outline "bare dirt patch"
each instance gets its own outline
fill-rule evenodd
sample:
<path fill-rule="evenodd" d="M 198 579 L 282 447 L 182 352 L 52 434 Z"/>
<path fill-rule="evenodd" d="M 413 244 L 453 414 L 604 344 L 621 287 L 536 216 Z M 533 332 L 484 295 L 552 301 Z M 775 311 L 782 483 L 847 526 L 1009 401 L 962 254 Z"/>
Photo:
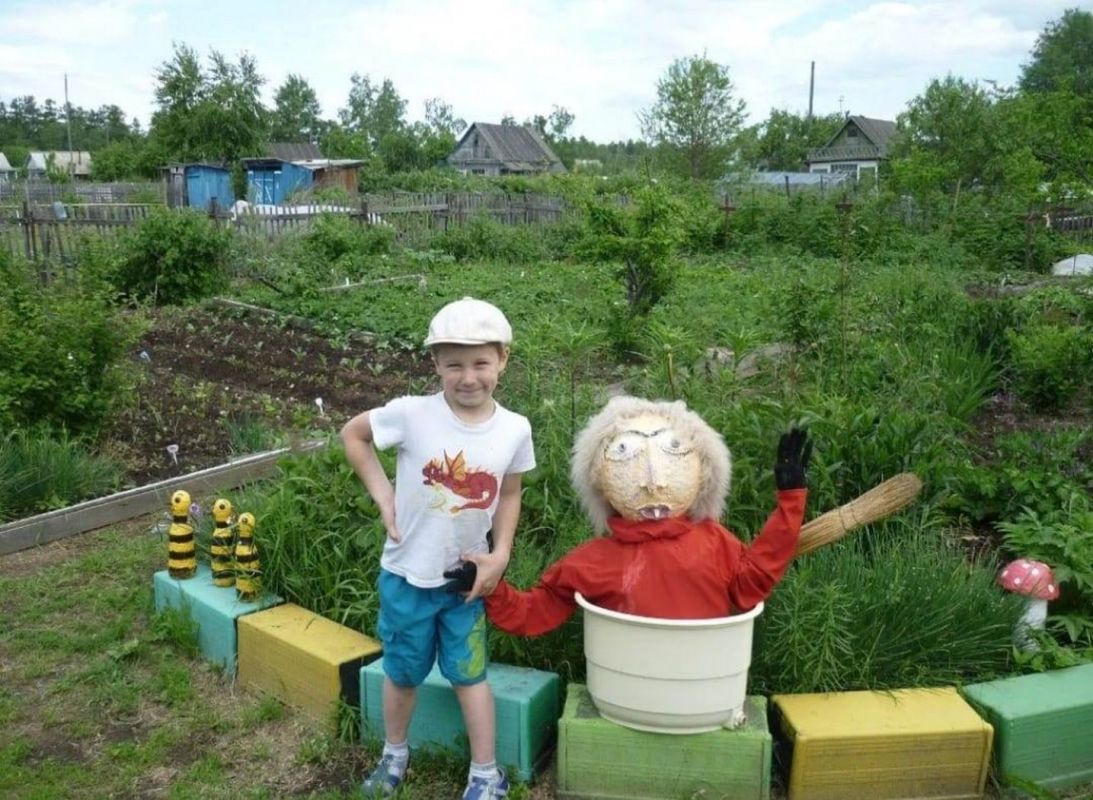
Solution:
<path fill-rule="evenodd" d="M 265 315 L 209 308 L 156 309 L 151 326 L 128 355 L 134 391 L 132 400 L 106 430 L 101 449 L 125 463 L 127 484 L 140 485 L 224 463 L 234 456 L 263 449 L 270 438 L 291 439 L 335 433 L 347 418 L 422 385 L 433 372 L 428 357 L 421 352 L 381 347 L 357 338 L 337 343 L 314 333 Z M 177 464 L 166 448 L 177 444 Z"/>

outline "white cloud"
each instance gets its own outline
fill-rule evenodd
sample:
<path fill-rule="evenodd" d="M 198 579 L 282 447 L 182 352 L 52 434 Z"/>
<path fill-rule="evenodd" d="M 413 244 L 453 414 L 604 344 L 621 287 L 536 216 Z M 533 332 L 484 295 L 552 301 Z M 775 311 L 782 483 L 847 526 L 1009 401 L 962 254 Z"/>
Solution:
<path fill-rule="evenodd" d="M 314 86 L 328 117 L 345 103 L 352 72 L 393 80 L 413 119 L 421 118 L 424 99 L 440 96 L 467 120 L 498 120 L 507 113 L 521 120 L 561 104 L 577 115 L 573 132 L 601 141 L 639 136 L 636 112 L 654 102 L 656 82 L 674 58 L 700 53 L 729 66 L 739 95 L 746 100 L 753 122 L 763 119 L 771 107 L 805 110 L 808 102 L 809 61 L 816 60 L 816 112 L 845 110 L 892 119 L 931 79 L 947 73 L 1012 83 L 1044 23 L 1059 16 L 1073 0 L 968 0 L 905 2 L 794 0 L 771 3 L 754 0 L 604 0 L 597 2 L 499 0 L 459 3 L 449 0 L 381 0 L 364 5 L 350 0 L 322 0 L 300 16 L 286 2 L 239 0 L 218 10 L 215 27 L 185 3 L 162 0 L 101 0 L 49 8 L 34 3 L 17 12 L 0 12 L 0 99 L 20 94 L 59 98 L 65 70 L 76 88 L 72 99 L 85 107 L 113 103 L 148 122 L 156 67 L 171 57 L 171 40 L 187 43 L 204 56 L 212 47 L 231 55 L 250 50 L 267 79 L 267 101 L 289 72 L 302 75 Z"/>
<path fill-rule="evenodd" d="M 21 12 L 0 18 L 0 28 L 19 36 L 42 42 L 52 42 L 99 46 L 126 41 L 138 32 L 138 16 L 135 9 L 135 3 L 124 0 L 107 0 L 102 2 L 88 4 L 76 2 L 56 6 L 40 4 L 25 7 Z"/>

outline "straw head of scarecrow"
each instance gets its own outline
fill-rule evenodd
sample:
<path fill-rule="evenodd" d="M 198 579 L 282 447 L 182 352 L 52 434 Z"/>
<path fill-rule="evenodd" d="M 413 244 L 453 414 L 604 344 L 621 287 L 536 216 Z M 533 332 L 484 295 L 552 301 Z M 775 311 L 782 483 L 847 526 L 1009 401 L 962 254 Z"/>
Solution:
<path fill-rule="evenodd" d="M 622 395 L 614 398 L 590 420 L 575 441 L 570 478 L 597 535 L 607 532 L 607 518 L 617 516 L 632 520 L 656 520 L 682 516 L 696 520 L 721 517 L 730 483 L 731 455 L 720 434 L 681 402 L 651 401 Z"/>

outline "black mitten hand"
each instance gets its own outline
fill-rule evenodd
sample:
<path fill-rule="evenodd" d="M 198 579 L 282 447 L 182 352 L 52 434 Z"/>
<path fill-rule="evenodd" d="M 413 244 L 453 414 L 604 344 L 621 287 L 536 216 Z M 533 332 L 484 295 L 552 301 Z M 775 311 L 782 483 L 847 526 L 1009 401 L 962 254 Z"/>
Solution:
<path fill-rule="evenodd" d="M 806 472 L 812 449 L 812 443 L 808 438 L 807 432 L 802 429 L 794 428 L 788 433 L 782 435 L 779 442 L 776 463 L 774 469 L 776 487 L 780 490 L 797 489 L 806 487 Z"/>
<path fill-rule="evenodd" d="M 456 593 L 469 592 L 473 588 L 477 574 L 477 565 L 472 561 L 468 561 L 462 563 L 459 567 L 443 572 L 443 577 L 450 579 L 444 588 L 449 593 Z"/>

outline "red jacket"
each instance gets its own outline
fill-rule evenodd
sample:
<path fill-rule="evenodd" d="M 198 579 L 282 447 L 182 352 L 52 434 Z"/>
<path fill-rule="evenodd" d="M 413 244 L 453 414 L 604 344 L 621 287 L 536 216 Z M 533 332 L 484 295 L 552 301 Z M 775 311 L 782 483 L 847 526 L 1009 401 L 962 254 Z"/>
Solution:
<path fill-rule="evenodd" d="M 576 610 L 575 591 L 597 606 L 625 613 L 671 619 L 699 619 L 719 617 L 750 609 L 769 596 L 794 555 L 803 519 L 807 490 L 799 489 L 777 492 L 777 506 L 754 541 L 747 547 L 712 518 L 696 522 L 682 516 L 658 521 L 630 521 L 616 516 L 608 521 L 612 536 L 591 540 L 574 549 L 548 568 L 536 587 L 520 592 L 503 580 L 485 601 L 488 618 L 499 628 L 510 633 L 531 636 L 543 634 L 559 626 Z"/>

